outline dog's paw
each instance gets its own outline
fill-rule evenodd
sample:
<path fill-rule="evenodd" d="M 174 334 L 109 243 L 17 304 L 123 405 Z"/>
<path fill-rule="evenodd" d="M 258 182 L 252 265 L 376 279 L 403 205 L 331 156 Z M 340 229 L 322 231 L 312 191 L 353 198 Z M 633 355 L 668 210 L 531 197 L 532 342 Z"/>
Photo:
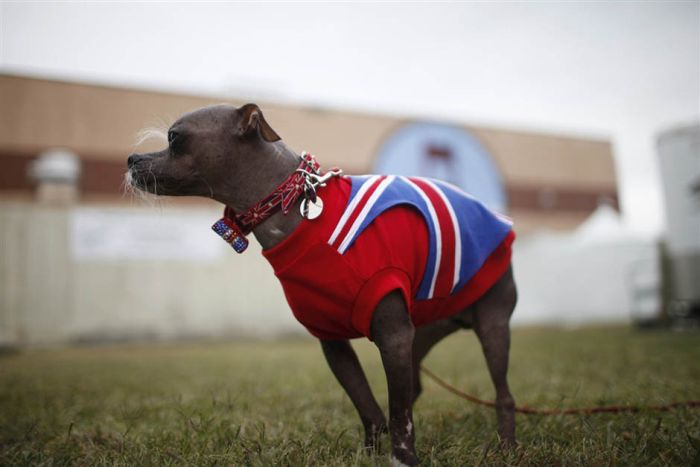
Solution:
<path fill-rule="evenodd" d="M 417 457 L 414 454 L 410 459 L 406 458 L 403 460 L 398 459 L 393 453 L 390 459 L 390 463 L 391 467 L 409 467 L 418 466 L 419 464 Z"/>
<path fill-rule="evenodd" d="M 379 423 L 374 423 L 370 425 L 365 427 L 365 432 L 364 447 L 369 451 L 376 452 L 380 452 L 380 439 L 382 434 L 388 433 L 388 428 L 385 422 L 383 421 Z"/>

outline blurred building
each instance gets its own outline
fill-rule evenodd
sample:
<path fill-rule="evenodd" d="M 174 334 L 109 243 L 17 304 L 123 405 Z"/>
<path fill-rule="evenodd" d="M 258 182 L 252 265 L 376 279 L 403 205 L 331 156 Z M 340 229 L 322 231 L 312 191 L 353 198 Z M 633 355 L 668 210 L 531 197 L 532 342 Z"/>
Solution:
<path fill-rule="evenodd" d="M 99 201 L 120 202 L 126 156 L 133 151 L 139 131 L 147 127 L 168 125 L 183 113 L 209 104 L 222 102 L 245 103 L 228 99 L 122 89 L 0 75 L 0 101 L 2 105 L 0 128 L 0 198 L 29 198 L 35 189 L 35 183 L 26 176 L 29 165 L 44 149 L 65 148 L 77 153 L 81 160 L 80 197 L 85 202 Z M 463 129 L 473 136 L 493 159 L 505 184 L 508 208 L 522 232 L 534 229 L 572 229 L 593 212 L 603 198 L 616 206 L 617 188 L 610 142 L 603 140 L 464 125 Z M 370 172 L 383 142 L 409 122 L 405 119 L 377 114 L 364 114 L 259 103 L 270 123 L 289 146 L 299 152 L 306 150 L 316 154 L 324 166 L 339 166 L 351 174 Z"/>
<path fill-rule="evenodd" d="M 245 255 L 234 255 L 208 228 L 220 214 L 220 206 L 205 199 L 169 199 L 154 208 L 122 193 L 127 155 L 134 151 L 139 131 L 152 126 L 166 127 L 184 112 L 221 101 L 243 104 L 229 99 L 116 88 L 0 75 L 0 307 L 0 345 L 33 344 L 80 341 L 231 335 L 277 335 L 301 330 L 288 311 L 280 287 L 254 245 Z M 339 166 L 352 175 L 382 169 L 393 154 L 416 153 L 415 162 L 422 172 L 450 174 L 468 172 L 479 175 L 454 179 L 493 199 L 493 205 L 512 216 L 521 239 L 541 231 L 572 232 L 602 205 L 617 207 L 617 186 L 610 142 L 605 140 L 466 125 L 421 122 L 379 114 L 365 114 L 258 102 L 272 126 L 293 150 L 314 152 L 325 167 Z M 478 165 L 459 165 L 475 159 L 468 154 L 478 154 Z M 148 142 L 140 150 L 157 149 L 158 143 Z"/>

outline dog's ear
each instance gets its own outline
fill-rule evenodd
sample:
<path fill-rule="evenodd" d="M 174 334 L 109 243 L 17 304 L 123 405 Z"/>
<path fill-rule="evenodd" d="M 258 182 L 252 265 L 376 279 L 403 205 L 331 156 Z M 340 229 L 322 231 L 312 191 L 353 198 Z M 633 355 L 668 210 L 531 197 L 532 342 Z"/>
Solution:
<path fill-rule="evenodd" d="M 266 121 L 262 113 L 262 112 L 256 104 L 247 104 L 239 109 L 240 115 L 240 120 L 239 131 L 243 134 L 249 134 L 255 130 L 266 142 L 274 142 L 281 139 L 278 134 L 274 131 Z"/>

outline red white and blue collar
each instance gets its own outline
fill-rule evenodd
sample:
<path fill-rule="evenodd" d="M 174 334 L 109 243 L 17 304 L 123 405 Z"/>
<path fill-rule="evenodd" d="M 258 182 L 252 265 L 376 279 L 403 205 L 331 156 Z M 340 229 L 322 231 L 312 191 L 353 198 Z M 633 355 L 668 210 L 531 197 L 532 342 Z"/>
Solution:
<path fill-rule="evenodd" d="M 322 176 L 320 172 L 320 165 L 312 154 L 303 152 L 298 168 L 267 196 L 250 208 L 241 214 L 236 214 L 232 207 L 226 206 L 224 210 L 224 216 L 213 225 L 212 229 L 226 241 L 236 252 L 241 253 L 248 247 L 249 242 L 246 236 L 257 226 L 279 211 L 287 215 L 298 199 L 303 195 L 306 201 L 316 202 L 316 187 L 325 186 L 326 179 L 343 173 L 338 169 L 332 169 Z"/>

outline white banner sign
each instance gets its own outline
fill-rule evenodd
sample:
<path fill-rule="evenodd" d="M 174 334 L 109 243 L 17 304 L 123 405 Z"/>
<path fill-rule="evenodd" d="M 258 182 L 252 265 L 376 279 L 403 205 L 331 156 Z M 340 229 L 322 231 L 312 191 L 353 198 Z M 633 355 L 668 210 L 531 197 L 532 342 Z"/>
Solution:
<path fill-rule="evenodd" d="M 168 212 L 157 211 L 147 212 L 123 209 L 78 208 L 71 215 L 71 245 L 72 257 L 79 261 L 104 260 L 181 260 L 201 262 L 208 262 L 220 259 L 226 252 L 226 244 L 209 228 L 216 219 L 216 214 L 200 212 L 194 213 L 180 210 Z"/>

